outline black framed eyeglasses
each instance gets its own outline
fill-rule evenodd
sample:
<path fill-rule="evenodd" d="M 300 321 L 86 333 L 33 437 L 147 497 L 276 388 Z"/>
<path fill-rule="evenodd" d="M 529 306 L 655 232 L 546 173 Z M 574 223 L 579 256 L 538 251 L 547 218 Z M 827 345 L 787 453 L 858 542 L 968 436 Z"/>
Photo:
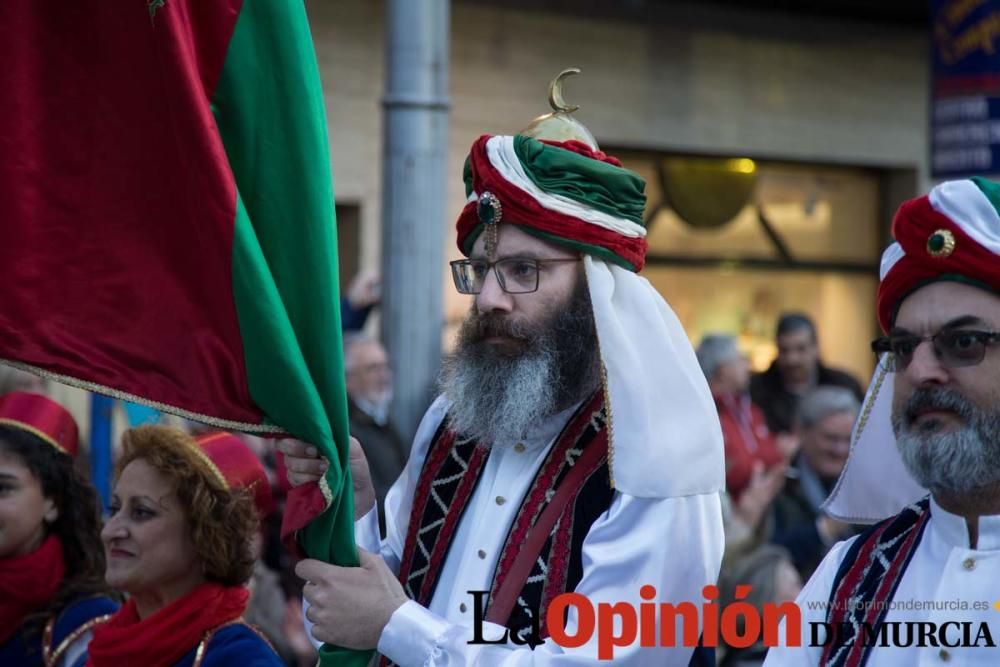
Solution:
<path fill-rule="evenodd" d="M 872 351 L 882 359 L 882 363 L 888 372 L 904 371 L 909 365 L 918 346 L 925 341 L 931 342 L 936 356 L 943 366 L 950 368 L 957 368 L 977 365 L 983 361 L 987 348 L 1000 340 L 1000 332 L 994 332 L 960 329 L 949 329 L 930 336 L 902 335 L 892 335 L 876 339 L 871 344 Z"/>
<path fill-rule="evenodd" d="M 478 295 L 482 290 L 489 270 L 494 269 L 501 289 L 508 294 L 523 294 L 537 291 L 539 283 L 540 267 L 549 264 L 575 262 L 581 261 L 579 257 L 573 258 L 543 259 L 512 257 L 491 262 L 484 259 L 463 259 L 450 262 L 454 282 L 458 293 Z"/>

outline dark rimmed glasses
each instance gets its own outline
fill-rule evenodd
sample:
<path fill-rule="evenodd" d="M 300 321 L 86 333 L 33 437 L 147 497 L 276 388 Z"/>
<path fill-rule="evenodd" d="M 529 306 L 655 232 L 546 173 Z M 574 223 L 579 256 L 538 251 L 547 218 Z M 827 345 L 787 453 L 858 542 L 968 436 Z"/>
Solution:
<path fill-rule="evenodd" d="M 877 339 L 870 344 L 874 353 L 882 358 L 882 364 L 888 372 L 902 372 L 908 367 L 918 346 L 925 341 L 931 342 L 936 356 L 942 365 L 949 368 L 957 368 L 977 365 L 983 361 L 987 348 L 1000 340 L 1000 332 L 994 332 L 960 329 L 941 331 L 931 336 L 920 336 L 905 334 L 887 336 Z"/>
<path fill-rule="evenodd" d="M 508 294 L 523 294 L 537 291 L 539 283 L 540 267 L 549 264 L 576 262 L 580 261 L 580 257 L 572 258 L 542 259 L 512 257 L 491 262 L 484 259 L 463 259 L 450 262 L 454 282 L 458 293 L 475 295 L 481 292 L 490 269 L 494 270 L 501 289 Z"/>

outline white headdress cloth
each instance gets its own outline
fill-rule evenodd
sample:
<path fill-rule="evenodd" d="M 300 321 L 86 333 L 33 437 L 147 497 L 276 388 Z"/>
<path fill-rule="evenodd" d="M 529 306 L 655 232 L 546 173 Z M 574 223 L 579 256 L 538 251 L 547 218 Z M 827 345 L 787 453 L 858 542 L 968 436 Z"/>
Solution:
<path fill-rule="evenodd" d="M 645 278 L 623 268 L 585 255 L 584 261 L 610 400 L 611 432 L 611 470 L 616 489 L 631 496 L 659 498 L 684 496 L 721 491 L 724 487 L 724 454 L 722 434 L 716 407 L 687 335 L 673 311 Z"/>

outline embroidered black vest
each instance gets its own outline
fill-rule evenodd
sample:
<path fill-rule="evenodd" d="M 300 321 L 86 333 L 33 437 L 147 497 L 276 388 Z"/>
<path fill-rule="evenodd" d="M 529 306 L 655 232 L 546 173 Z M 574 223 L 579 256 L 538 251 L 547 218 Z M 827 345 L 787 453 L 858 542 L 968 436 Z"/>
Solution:
<path fill-rule="evenodd" d="M 863 645 L 866 634 L 862 624 L 876 631 L 883 622 L 888 609 L 888 604 L 874 604 L 891 601 L 921 538 L 929 516 L 929 498 L 924 498 L 895 516 L 874 525 L 858 537 L 848 550 L 835 577 L 830 596 L 826 620 L 835 629 L 834 636 L 838 641 L 828 643 L 824 648 L 820 662 L 821 667 L 864 667 L 872 647 Z M 849 632 L 835 632 L 842 627 Z"/>
<path fill-rule="evenodd" d="M 549 636 L 544 622 L 548 605 L 557 595 L 575 588 L 583 574 L 581 554 L 583 541 L 595 520 L 608 509 L 613 496 L 607 457 L 608 444 L 603 392 L 597 391 L 570 419 L 554 443 L 524 497 L 503 545 L 491 587 L 491 593 L 495 593 L 513 564 L 528 531 L 545 508 L 563 479 L 586 448 L 599 447 L 604 451 L 577 490 L 553 529 L 505 625 L 523 641 L 530 639 L 537 615 L 541 639 Z M 432 440 L 416 489 L 400 570 L 400 580 L 407 594 L 423 606 L 428 606 L 433 596 L 439 575 L 461 517 L 475 489 L 490 451 L 447 430 L 447 418 Z"/>

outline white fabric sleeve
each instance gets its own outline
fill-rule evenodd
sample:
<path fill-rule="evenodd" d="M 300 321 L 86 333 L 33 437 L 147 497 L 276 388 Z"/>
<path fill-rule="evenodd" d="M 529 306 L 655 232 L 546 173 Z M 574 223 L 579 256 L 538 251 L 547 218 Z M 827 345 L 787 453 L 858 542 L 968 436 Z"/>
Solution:
<path fill-rule="evenodd" d="M 823 647 L 810 647 L 810 623 L 825 621 L 828 603 L 836 574 L 845 555 L 850 546 L 857 537 L 839 542 L 829 551 L 795 600 L 801 612 L 801 629 L 800 646 L 785 646 L 786 628 L 786 618 L 779 625 L 778 637 L 780 645 L 769 649 L 763 667 L 814 667 L 819 664 Z"/>
<path fill-rule="evenodd" d="M 656 588 L 655 602 L 691 601 L 700 606 L 703 586 L 716 583 L 722 557 L 724 541 L 719 494 L 711 493 L 676 498 L 648 499 L 616 494 L 608 511 L 594 523 L 583 542 L 583 577 L 574 591 L 587 597 L 596 609 L 597 603 L 629 602 L 639 609 L 639 589 L 648 583 Z M 396 610 L 380 637 L 378 651 L 402 667 L 455 667 L 459 666 L 506 667 L 521 665 L 562 667 L 603 664 L 630 667 L 653 665 L 687 667 L 693 648 L 640 648 L 638 640 L 628 647 L 615 648 L 612 661 L 598 661 L 597 629 L 589 641 L 577 649 L 563 649 L 550 639 L 533 650 L 519 645 L 469 645 L 473 628 L 453 624 L 411 601 Z M 576 633 L 577 614 L 571 606 L 565 631 L 571 636 Z M 487 625 L 482 636 L 492 639 L 503 634 L 503 627 Z"/>

